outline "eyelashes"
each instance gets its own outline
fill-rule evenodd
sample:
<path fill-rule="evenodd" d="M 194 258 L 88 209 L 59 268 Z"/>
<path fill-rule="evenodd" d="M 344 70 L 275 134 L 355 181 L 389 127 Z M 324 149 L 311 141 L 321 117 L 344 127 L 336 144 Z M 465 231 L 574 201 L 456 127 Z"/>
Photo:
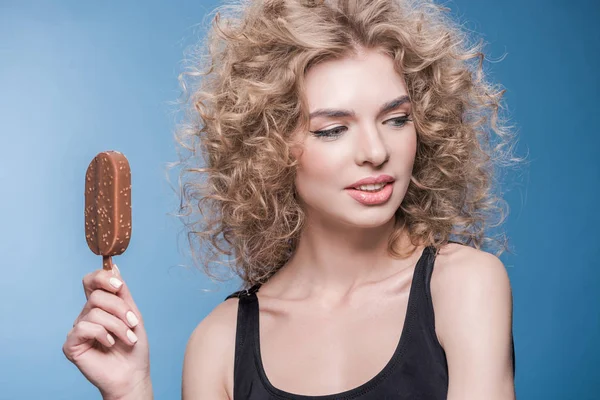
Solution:
<path fill-rule="evenodd" d="M 315 137 L 336 138 L 340 136 L 348 128 L 344 126 L 339 126 L 328 130 L 324 130 L 310 131 Z M 386 123 L 392 121 L 397 122 L 391 125 L 396 128 L 401 128 L 405 126 L 407 122 L 411 122 L 410 115 L 395 117 L 383 122 Z"/>

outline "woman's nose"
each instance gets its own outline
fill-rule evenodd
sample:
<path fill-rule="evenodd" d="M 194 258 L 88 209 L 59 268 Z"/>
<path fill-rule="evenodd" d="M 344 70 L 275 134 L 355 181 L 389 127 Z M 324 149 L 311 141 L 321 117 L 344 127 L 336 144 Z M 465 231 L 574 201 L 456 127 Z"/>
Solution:
<path fill-rule="evenodd" d="M 368 162 L 375 166 L 378 166 L 386 162 L 389 158 L 389 152 L 381 133 L 374 127 L 364 129 L 359 133 L 356 154 L 356 164 L 361 165 Z"/>

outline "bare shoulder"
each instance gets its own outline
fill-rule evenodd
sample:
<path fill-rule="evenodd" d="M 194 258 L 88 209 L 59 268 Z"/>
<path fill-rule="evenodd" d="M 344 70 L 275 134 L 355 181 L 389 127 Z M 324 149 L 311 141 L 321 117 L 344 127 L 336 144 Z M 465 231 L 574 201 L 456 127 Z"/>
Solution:
<path fill-rule="evenodd" d="M 472 308 L 483 307 L 486 301 L 495 301 L 512 309 L 512 296 L 510 283 L 507 271 L 501 260 L 493 254 L 467 246 L 453 243 L 449 243 L 441 248 L 435 260 L 435 264 L 431 279 L 431 289 L 436 318 L 436 329 L 441 343 L 443 344 L 446 328 L 455 324 L 457 318 L 468 318 L 466 305 Z"/>
<path fill-rule="evenodd" d="M 229 400 L 229 395 L 227 390 L 230 372 L 233 371 L 233 363 L 235 352 L 235 337 L 237 321 L 238 303 L 238 298 L 231 298 L 218 304 L 198 325 L 191 334 L 187 344 L 184 359 L 182 382 L 182 400 L 191 400 L 208 398 L 220 400 Z"/>
<path fill-rule="evenodd" d="M 431 284 L 432 291 L 445 301 L 451 300 L 452 295 L 459 291 L 467 289 L 477 290 L 491 286 L 499 286 L 503 289 L 510 289 L 508 275 L 505 267 L 501 260 L 493 254 L 467 246 L 453 243 L 449 243 L 441 248 L 436 258 Z"/>
<path fill-rule="evenodd" d="M 451 243 L 441 248 L 436 258 L 431 281 L 431 290 L 435 319 L 435 329 L 440 343 L 446 352 L 450 377 L 448 399 L 471 398 L 497 398 L 508 399 L 514 397 L 512 361 L 512 292 L 507 271 L 500 259 L 492 254 L 466 246 Z"/>

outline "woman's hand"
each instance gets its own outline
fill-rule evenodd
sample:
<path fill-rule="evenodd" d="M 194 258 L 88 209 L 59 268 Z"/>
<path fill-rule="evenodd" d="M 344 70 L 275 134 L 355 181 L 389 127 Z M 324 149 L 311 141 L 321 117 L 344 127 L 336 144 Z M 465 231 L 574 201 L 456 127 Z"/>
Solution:
<path fill-rule="evenodd" d="M 152 390 L 150 378 L 149 347 L 142 317 L 134 302 L 128 287 L 124 282 L 116 265 L 113 265 L 112 271 L 100 269 L 87 274 L 83 279 L 83 285 L 87 301 L 68 334 L 63 347 L 64 354 L 101 393 L 104 399 L 124 399 L 130 396 L 140 397 L 140 393 L 149 393 L 148 398 L 152 398 Z"/>

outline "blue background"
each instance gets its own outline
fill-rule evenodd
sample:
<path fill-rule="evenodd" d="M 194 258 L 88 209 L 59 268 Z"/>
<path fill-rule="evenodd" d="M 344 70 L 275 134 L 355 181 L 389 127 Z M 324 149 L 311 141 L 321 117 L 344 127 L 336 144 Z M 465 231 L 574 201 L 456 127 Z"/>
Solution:
<path fill-rule="evenodd" d="M 170 103 L 180 95 L 177 79 L 184 50 L 204 33 L 198 25 L 217 2 L 183 1 L 0 1 L 0 128 L 2 152 L 0 175 L 2 184 L 0 245 L 3 271 L 0 287 L 0 399 L 100 399 L 100 394 L 62 354 L 61 345 L 85 301 L 81 285 L 82 276 L 101 267 L 101 259 L 90 252 L 84 239 L 83 206 L 84 173 L 91 159 L 100 151 L 114 149 L 123 152 L 132 164 L 134 232 L 127 252 L 116 259 L 145 319 L 151 347 L 151 365 L 155 399 L 175 399 L 180 397 L 182 364 L 185 346 L 192 330 L 225 296 L 237 288 L 237 280 L 219 287 L 191 267 L 187 243 L 180 221 L 169 215 L 180 203 L 166 180 L 165 165 L 178 159 L 172 137 L 176 116 Z M 505 226 L 515 252 L 501 256 L 510 274 L 514 299 L 514 330 L 517 359 L 516 389 L 519 399 L 594 399 L 600 397 L 599 293 L 600 287 L 597 198 L 599 186 L 598 67 L 600 50 L 599 5 L 595 1 L 573 0 L 457 0 L 447 4 L 466 27 L 480 33 L 488 43 L 488 58 L 503 61 L 485 65 L 494 80 L 504 84 L 510 115 L 520 132 L 518 154 L 529 153 L 530 166 L 504 178 L 512 183 L 505 191 L 512 211 Z"/>

